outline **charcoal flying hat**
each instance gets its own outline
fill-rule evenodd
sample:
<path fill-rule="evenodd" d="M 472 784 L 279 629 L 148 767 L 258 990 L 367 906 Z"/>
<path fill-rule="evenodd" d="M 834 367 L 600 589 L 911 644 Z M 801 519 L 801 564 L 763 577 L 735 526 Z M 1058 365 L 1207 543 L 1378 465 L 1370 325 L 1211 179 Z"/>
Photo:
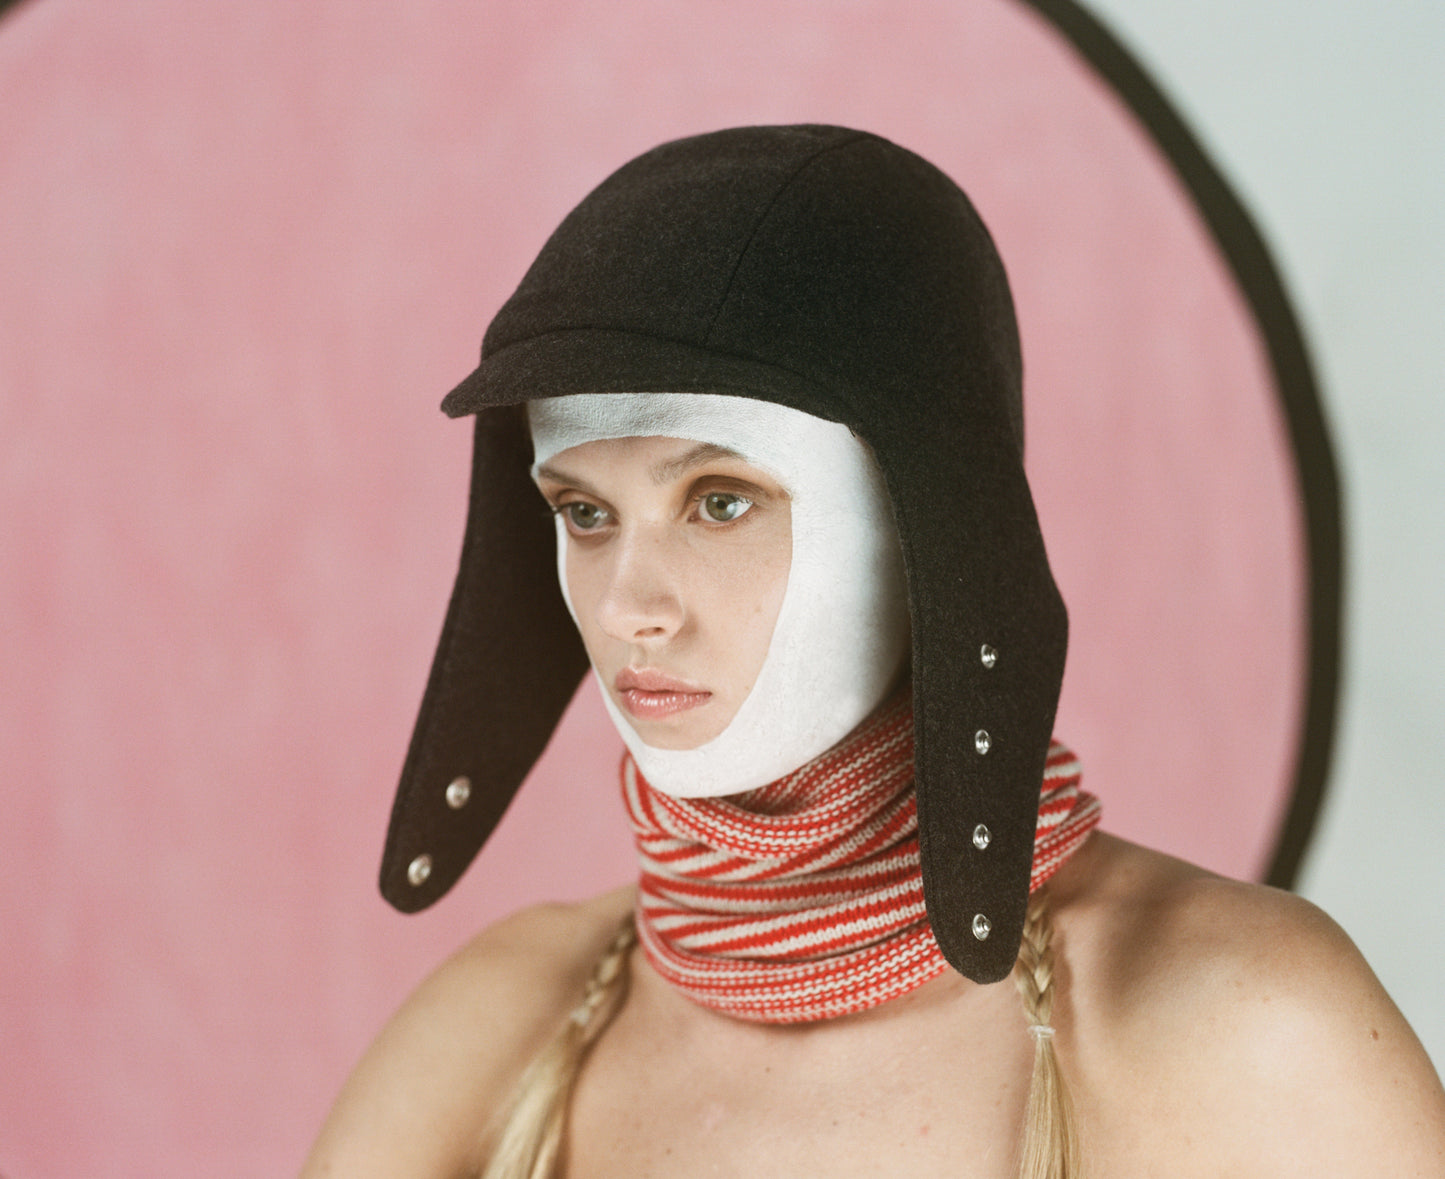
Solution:
<path fill-rule="evenodd" d="M 552 521 L 528 474 L 531 455 L 523 408 L 528 400 L 582 393 L 720 393 L 767 400 L 844 424 L 873 448 L 891 499 L 905 561 L 911 619 L 915 757 L 924 892 L 934 935 L 950 964 L 978 983 L 1005 979 L 1018 951 L 1028 894 L 1039 792 L 1062 676 L 1067 638 L 1066 612 L 1052 578 L 1022 463 L 1021 357 L 1006 275 L 989 234 L 963 192 L 931 163 L 875 135 L 835 126 L 733 128 L 663 144 L 619 168 L 565 218 L 484 335 L 480 365 L 442 403 L 450 416 L 476 415 L 471 490 L 461 565 L 393 810 L 381 871 L 382 894 L 399 910 L 420 911 L 442 896 L 467 868 L 541 752 L 588 664 L 557 584 Z"/>

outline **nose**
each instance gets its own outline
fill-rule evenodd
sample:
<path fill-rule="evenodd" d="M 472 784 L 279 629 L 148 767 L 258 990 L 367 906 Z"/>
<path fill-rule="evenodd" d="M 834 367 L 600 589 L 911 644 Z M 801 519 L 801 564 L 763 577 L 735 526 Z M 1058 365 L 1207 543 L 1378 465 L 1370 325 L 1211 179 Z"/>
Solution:
<path fill-rule="evenodd" d="M 596 605 L 598 626 L 610 637 L 624 643 L 655 645 L 674 637 L 686 617 L 675 564 L 664 539 L 644 531 L 630 533 L 625 529 L 612 549 L 610 565 Z"/>

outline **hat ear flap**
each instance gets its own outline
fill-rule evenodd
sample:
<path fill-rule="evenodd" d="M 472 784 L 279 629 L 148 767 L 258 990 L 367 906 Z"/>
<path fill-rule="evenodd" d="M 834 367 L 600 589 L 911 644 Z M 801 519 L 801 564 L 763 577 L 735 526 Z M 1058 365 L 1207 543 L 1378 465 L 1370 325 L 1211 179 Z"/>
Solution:
<path fill-rule="evenodd" d="M 557 585 L 555 535 L 550 513 L 529 478 L 531 448 L 523 406 L 484 409 L 476 415 L 469 509 L 460 567 L 391 816 L 381 870 L 381 893 L 398 910 L 415 913 L 441 898 L 469 866 L 544 749 L 587 667 L 587 657 Z"/>
<path fill-rule="evenodd" d="M 1006 979 L 1018 954 L 1030 888 L 1040 796 L 1067 650 L 1068 616 L 1052 576 L 1014 432 L 1004 415 L 1006 399 L 971 400 L 962 391 L 908 404 L 905 429 L 874 435 L 899 524 L 910 593 L 916 785 L 924 897 L 935 940 L 952 967 L 977 983 Z"/>

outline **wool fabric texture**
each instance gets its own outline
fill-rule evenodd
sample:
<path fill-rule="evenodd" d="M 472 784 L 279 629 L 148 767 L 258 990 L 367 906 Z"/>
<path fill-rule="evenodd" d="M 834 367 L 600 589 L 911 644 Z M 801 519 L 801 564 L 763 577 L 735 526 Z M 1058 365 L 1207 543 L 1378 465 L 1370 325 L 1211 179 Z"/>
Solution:
<path fill-rule="evenodd" d="M 403 912 L 426 908 L 456 883 L 540 755 L 588 665 L 556 581 L 554 525 L 532 488 L 524 402 L 571 395 L 703 394 L 756 398 L 843 425 L 869 447 L 883 477 L 899 538 L 907 583 L 916 746 L 914 769 L 924 886 L 934 937 L 954 968 L 981 984 L 1009 977 L 1024 927 L 1040 780 L 1049 749 L 1067 647 L 1067 614 L 1052 577 L 1023 465 L 1022 356 L 1005 270 L 988 232 L 963 191 L 934 165 L 879 136 L 845 127 L 738 127 L 661 144 L 615 171 L 565 218 L 486 331 L 479 365 L 442 403 L 447 414 L 476 414 L 470 500 L 460 568 L 395 802 L 381 873 L 383 895 Z M 971 839 L 979 825 L 992 833 L 986 850 Z M 468 785 L 464 806 L 451 801 L 460 778 Z M 982 941 L 972 931 L 982 917 L 993 931 Z"/>
<path fill-rule="evenodd" d="M 735 1018 L 778 1024 L 825 1020 L 868 1009 L 903 995 L 942 973 L 948 965 L 934 938 L 925 909 L 913 775 L 913 714 L 907 694 L 879 710 L 840 745 L 791 774 L 745 794 L 722 798 L 677 798 L 652 789 L 627 754 L 621 774 L 625 806 L 635 834 L 641 867 L 637 913 L 639 941 L 657 973 L 694 1001 Z M 1051 744 L 1041 789 L 1030 888 L 1034 892 L 1061 867 L 1100 819 L 1099 800 L 1080 788 L 1080 767 L 1072 752 L 1056 741 Z"/>

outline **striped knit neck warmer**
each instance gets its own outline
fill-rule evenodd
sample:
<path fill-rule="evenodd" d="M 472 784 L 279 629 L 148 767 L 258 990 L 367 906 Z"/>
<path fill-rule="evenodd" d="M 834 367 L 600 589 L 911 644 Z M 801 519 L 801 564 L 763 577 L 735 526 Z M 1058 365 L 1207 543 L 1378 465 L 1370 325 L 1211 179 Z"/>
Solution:
<path fill-rule="evenodd" d="M 656 971 L 694 1001 L 733 1017 L 766 1023 L 799 1023 L 829 1019 L 871 1008 L 913 990 L 948 969 L 925 916 L 913 775 L 912 698 L 905 694 L 870 717 L 844 742 L 798 770 L 756 790 L 724 798 L 675 798 L 649 787 L 628 754 L 622 761 L 622 789 L 638 846 L 641 866 L 637 922 L 640 943 Z M 1100 819 L 1099 800 L 1079 788 L 1080 768 L 1071 751 L 1055 741 L 1050 748 L 1042 786 L 1030 891 L 1036 890 L 1068 859 Z"/>

